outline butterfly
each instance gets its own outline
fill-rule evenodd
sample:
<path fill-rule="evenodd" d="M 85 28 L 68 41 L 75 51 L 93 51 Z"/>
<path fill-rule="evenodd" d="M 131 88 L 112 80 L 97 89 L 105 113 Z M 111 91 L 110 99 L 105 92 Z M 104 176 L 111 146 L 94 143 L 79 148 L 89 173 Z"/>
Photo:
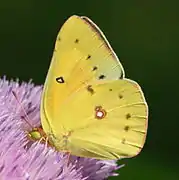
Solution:
<path fill-rule="evenodd" d="M 65 22 L 58 34 L 56 41 L 52 59 L 45 83 L 42 95 L 40 112 L 42 128 L 51 145 L 61 152 L 70 152 L 70 154 L 82 157 L 101 159 L 114 159 L 114 160 L 136 156 L 140 152 L 144 145 L 147 133 L 148 107 L 142 91 L 139 85 L 135 82 L 125 78 L 124 70 L 119 60 L 102 32 L 95 23 L 88 18 L 83 16 L 81 17 L 73 15 Z M 41 136 L 34 130 L 29 133 L 33 139 L 37 139 Z"/>

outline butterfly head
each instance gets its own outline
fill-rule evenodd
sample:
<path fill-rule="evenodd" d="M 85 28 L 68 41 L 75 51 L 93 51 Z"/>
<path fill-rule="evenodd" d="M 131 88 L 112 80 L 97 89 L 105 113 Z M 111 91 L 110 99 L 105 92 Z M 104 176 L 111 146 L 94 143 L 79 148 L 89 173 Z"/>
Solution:
<path fill-rule="evenodd" d="M 33 128 L 29 133 L 28 131 L 27 136 L 31 141 L 44 140 L 46 139 L 46 135 L 42 128 L 40 127 L 36 128 Z"/>

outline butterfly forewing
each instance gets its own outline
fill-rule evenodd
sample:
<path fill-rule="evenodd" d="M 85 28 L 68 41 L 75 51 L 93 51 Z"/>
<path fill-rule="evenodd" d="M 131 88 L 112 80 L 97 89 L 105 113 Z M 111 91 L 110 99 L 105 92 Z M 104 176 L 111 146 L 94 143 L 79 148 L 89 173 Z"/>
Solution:
<path fill-rule="evenodd" d="M 102 33 L 92 21 L 90 21 L 86 18 L 82 18 L 78 16 L 71 16 L 65 23 L 62 27 L 57 37 L 56 42 L 51 64 L 48 73 L 46 80 L 43 94 L 42 99 L 42 122 L 46 113 L 46 118 L 53 126 L 51 122 L 56 121 L 61 125 L 61 119 L 59 119 L 59 111 L 63 104 L 81 88 L 88 85 L 92 82 L 98 80 L 112 79 L 116 79 L 123 78 L 124 74 L 123 68 L 114 52 L 113 51 Z M 47 129 L 47 125 L 44 125 L 44 128 Z M 42 124 L 47 124 L 43 121 Z"/>
<path fill-rule="evenodd" d="M 144 144 L 146 135 L 147 127 L 147 117 L 148 109 L 142 92 L 139 86 L 134 82 L 129 80 L 123 79 L 125 80 L 112 81 L 108 82 L 104 81 L 100 83 L 94 84 L 90 87 L 94 89 L 94 94 L 91 94 L 87 89 L 83 88 L 62 107 L 59 118 L 64 120 L 63 124 L 67 131 L 72 131 L 71 135 L 69 138 L 69 149 L 72 154 L 80 156 L 81 152 L 83 154 L 87 153 L 90 157 L 89 153 L 90 151 L 93 155 L 96 151 L 96 158 L 113 159 L 123 157 L 125 153 L 127 157 L 135 156 L 142 148 Z M 58 122 L 54 122 L 54 128 L 55 136 L 58 137 L 60 135 L 58 131 Z M 101 113 L 106 112 L 102 118 L 98 118 L 96 113 L 99 106 L 101 109 Z M 97 156 L 100 154 L 100 157 Z"/>

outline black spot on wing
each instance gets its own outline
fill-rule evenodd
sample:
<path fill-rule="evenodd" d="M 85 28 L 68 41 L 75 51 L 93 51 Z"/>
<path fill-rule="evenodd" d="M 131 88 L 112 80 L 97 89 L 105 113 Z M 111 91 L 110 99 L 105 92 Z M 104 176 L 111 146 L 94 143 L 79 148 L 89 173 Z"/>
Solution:
<path fill-rule="evenodd" d="M 88 55 L 86 59 L 88 60 L 91 59 L 91 55 Z"/>
<path fill-rule="evenodd" d="M 129 113 L 126 114 L 126 119 L 130 119 L 131 118 L 131 114 Z"/>
<path fill-rule="evenodd" d="M 127 133 L 129 130 L 129 126 L 125 126 L 124 129 Z"/>
<path fill-rule="evenodd" d="M 122 144 L 125 144 L 126 140 L 124 137 L 121 141 Z"/>
<path fill-rule="evenodd" d="M 124 96 L 120 94 L 118 95 L 119 99 L 122 99 L 123 97 Z"/>
<path fill-rule="evenodd" d="M 98 69 L 95 65 L 92 70 L 92 71 L 96 71 Z"/>
<path fill-rule="evenodd" d="M 77 39 L 76 38 L 75 43 L 79 43 L 79 39 Z"/>
<path fill-rule="evenodd" d="M 105 75 L 101 75 L 100 74 L 99 79 L 105 79 L 107 77 Z"/>
<path fill-rule="evenodd" d="M 64 83 L 65 82 L 63 77 L 61 76 L 62 77 L 57 77 L 56 80 L 57 83 Z"/>
<path fill-rule="evenodd" d="M 88 85 L 87 87 L 87 91 L 91 93 L 92 96 L 95 92 L 93 88 L 92 89 L 92 85 Z"/>

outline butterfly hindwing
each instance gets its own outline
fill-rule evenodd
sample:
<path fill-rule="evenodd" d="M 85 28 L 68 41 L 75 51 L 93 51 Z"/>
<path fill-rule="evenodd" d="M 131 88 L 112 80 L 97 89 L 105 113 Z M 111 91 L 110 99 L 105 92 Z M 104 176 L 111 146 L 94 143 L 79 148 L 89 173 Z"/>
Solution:
<path fill-rule="evenodd" d="M 79 91 L 77 92 L 75 96 L 71 97 L 67 103 L 64 103 L 61 109 L 59 118 L 64 120 L 62 123 L 66 130 L 72 132 L 69 138 L 69 151 L 73 154 L 80 156 L 87 155 L 88 157 L 92 157 L 104 159 L 117 159 L 123 157 L 129 157 L 137 155 L 144 145 L 147 128 L 147 117 L 148 109 L 142 92 L 138 84 L 132 81 L 125 79 L 121 80 L 115 81 L 104 81 L 90 85 L 94 92 L 93 94 L 84 87 Z M 61 133 L 58 128 L 58 123 L 56 120 L 53 131 L 55 137 L 60 137 Z M 99 112 L 103 113 L 104 117 L 100 118 L 96 113 Z M 58 146 L 57 142 L 56 146 Z"/>

